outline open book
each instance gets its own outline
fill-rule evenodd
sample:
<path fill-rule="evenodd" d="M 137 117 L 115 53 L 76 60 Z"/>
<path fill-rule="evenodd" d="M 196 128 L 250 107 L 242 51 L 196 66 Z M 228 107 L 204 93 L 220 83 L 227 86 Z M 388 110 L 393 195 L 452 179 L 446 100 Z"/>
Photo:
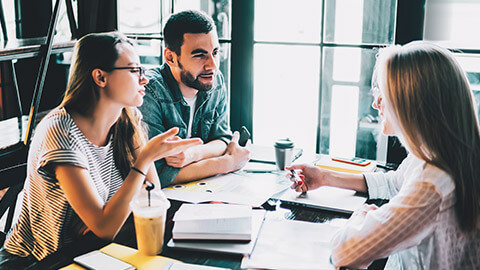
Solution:
<path fill-rule="evenodd" d="M 173 221 L 175 222 L 172 232 L 172 237 L 173 241 L 186 240 L 230 241 L 242 241 L 247 242 L 251 240 L 252 232 L 252 210 L 250 206 L 243 205 L 221 204 L 183 204 L 175 214 Z"/>

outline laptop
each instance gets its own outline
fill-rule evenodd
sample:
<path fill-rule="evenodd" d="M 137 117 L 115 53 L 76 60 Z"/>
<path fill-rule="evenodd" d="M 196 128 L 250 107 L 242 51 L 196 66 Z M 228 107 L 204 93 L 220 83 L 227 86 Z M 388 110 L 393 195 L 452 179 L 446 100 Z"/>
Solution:
<path fill-rule="evenodd" d="M 339 188 L 327 186 L 323 186 L 317 189 L 309 191 L 305 194 L 299 193 L 289 188 L 282 193 L 278 193 L 274 195 L 275 199 L 279 199 L 283 203 L 288 205 L 332 211 L 347 214 L 351 214 L 365 203 L 368 197 L 363 196 L 359 193 L 353 190 Z"/>

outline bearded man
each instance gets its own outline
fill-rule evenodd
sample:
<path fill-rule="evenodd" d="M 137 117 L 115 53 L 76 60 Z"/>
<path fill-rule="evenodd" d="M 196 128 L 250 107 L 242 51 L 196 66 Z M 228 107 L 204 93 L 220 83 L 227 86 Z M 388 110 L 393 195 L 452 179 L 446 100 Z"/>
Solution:
<path fill-rule="evenodd" d="M 160 67 L 148 70 L 146 74 L 149 82 L 146 86 L 146 93 L 143 104 L 140 109 L 143 115 L 143 121 L 147 124 L 149 137 L 153 137 L 173 127 L 179 127 L 178 138 L 201 138 L 205 144 L 192 147 L 179 154 L 159 160 L 155 163 L 162 187 L 203 178 L 214 175 L 228 173 L 242 168 L 249 159 L 249 150 L 238 145 L 238 131 L 232 135 L 228 122 L 228 104 L 227 91 L 223 76 L 218 69 L 220 53 L 219 43 L 215 25 L 211 17 L 200 11 L 189 10 L 173 14 L 168 20 L 164 28 L 164 64 Z"/>

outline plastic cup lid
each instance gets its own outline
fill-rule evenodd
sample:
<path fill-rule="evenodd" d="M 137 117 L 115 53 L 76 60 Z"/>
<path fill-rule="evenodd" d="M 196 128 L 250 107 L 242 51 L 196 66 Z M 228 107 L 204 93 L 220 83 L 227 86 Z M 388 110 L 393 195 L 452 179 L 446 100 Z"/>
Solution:
<path fill-rule="evenodd" d="M 288 138 L 284 139 L 280 139 L 275 142 L 274 147 L 279 148 L 285 149 L 288 148 L 292 148 L 294 147 L 294 143 Z"/>
<path fill-rule="evenodd" d="M 148 199 L 148 192 L 142 189 L 133 199 L 130 203 L 130 206 L 133 211 L 142 211 L 143 208 L 146 211 L 151 211 L 152 207 L 161 210 L 166 210 L 171 206 L 169 201 L 161 190 L 152 190 L 150 196 L 151 194 L 150 201 L 150 207 L 148 204 L 149 200 Z"/>

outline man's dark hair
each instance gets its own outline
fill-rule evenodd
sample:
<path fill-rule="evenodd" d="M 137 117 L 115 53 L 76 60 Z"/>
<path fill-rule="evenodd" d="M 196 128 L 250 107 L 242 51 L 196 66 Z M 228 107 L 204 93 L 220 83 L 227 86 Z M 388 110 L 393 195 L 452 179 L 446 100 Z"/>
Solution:
<path fill-rule="evenodd" d="M 181 47 L 184 41 L 183 37 L 185 33 L 191 33 L 195 34 L 199 33 L 203 33 L 207 34 L 215 28 L 215 24 L 211 17 L 203 12 L 194 10 L 187 10 L 171 15 L 171 16 L 166 23 L 163 31 L 165 44 L 167 48 L 174 52 L 179 56 L 181 52 Z"/>

